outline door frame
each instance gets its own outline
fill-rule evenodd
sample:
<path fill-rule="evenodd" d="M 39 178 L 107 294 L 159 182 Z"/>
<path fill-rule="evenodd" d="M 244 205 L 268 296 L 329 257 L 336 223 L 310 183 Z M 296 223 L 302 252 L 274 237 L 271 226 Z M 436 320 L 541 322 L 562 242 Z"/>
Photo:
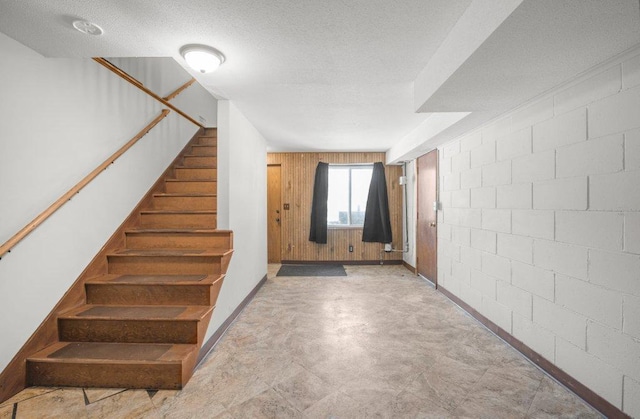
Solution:
<path fill-rule="evenodd" d="M 270 250 L 269 241 L 271 240 L 271 236 L 267 230 L 267 238 L 268 263 L 281 263 L 282 259 L 282 217 L 283 213 L 282 192 L 282 164 L 267 164 L 267 229 L 270 223 L 269 218 L 272 214 L 269 214 L 269 173 L 269 167 L 276 167 L 280 169 L 280 183 L 279 187 L 280 193 L 280 200 L 279 204 L 280 218 L 279 224 L 280 226 L 279 230 L 280 237 L 279 239 L 280 247 L 278 251 L 280 257 L 280 261 L 276 262 L 271 262 L 271 255 L 269 255 L 269 248 Z"/>
<path fill-rule="evenodd" d="M 416 217 L 415 224 L 416 270 L 416 274 L 428 282 L 428 283 L 433 284 L 436 289 L 438 288 L 438 219 L 441 208 L 440 209 L 439 190 L 439 150 L 436 148 L 416 158 Z M 434 184 L 435 192 L 434 194 L 436 207 L 434 208 L 435 214 L 434 221 L 435 219 L 436 227 L 434 249 L 435 256 L 434 261 L 434 273 L 433 281 L 420 273 L 420 265 L 418 247 L 420 245 L 418 240 L 419 222 L 420 193 L 421 189 L 418 160 L 422 157 L 432 152 L 435 153 L 435 180 Z"/>

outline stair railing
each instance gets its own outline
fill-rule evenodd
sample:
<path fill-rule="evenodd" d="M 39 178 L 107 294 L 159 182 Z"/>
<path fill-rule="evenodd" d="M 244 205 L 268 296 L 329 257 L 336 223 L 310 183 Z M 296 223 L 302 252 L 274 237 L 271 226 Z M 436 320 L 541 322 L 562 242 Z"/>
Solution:
<path fill-rule="evenodd" d="M 34 230 L 53 214 L 76 194 L 78 193 L 104 170 L 123 154 L 156 125 L 170 113 L 169 109 L 164 109 L 160 114 L 129 141 L 114 153 L 95 169 L 52 204 L 0 247 L 0 258 L 14 247 L 18 243 Z"/>
<path fill-rule="evenodd" d="M 162 120 L 167 116 L 170 111 L 169 109 L 163 109 L 161 113 L 130 140 L 90 173 L 35 218 L 3 244 L 0 247 L 0 259 L 24 238 L 38 227 L 76 194 L 78 193 L 104 170 L 128 150 Z M 202 124 L 197 121 L 170 103 L 168 102 L 179 94 L 185 89 L 195 82 L 193 78 L 181 86 L 175 91 L 166 97 L 161 97 L 147 88 L 139 81 L 127 73 L 103 58 L 92 58 L 98 63 L 141 90 L 199 127 L 204 128 Z"/>
<path fill-rule="evenodd" d="M 92 59 L 111 71 L 149 95 L 169 108 L 173 110 L 193 123 L 203 128 L 205 127 L 202 124 L 191 117 L 170 103 L 169 99 L 163 98 L 147 88 L 141 83 L 119 68 L 104 58 L 94 58 Z M 172 97 L 174 97 L 181 92 L 179 92 Z"/>
<path fill-rule="evenodd" d="M 169 101 L 176 97 L 177 96 L 183 91 L 194 83 L 196 80 L 195 78 L 191 78 L 190 80 L 185 83 L 173 92 L 167 96 L 166 96 L 162 99 Z"/>

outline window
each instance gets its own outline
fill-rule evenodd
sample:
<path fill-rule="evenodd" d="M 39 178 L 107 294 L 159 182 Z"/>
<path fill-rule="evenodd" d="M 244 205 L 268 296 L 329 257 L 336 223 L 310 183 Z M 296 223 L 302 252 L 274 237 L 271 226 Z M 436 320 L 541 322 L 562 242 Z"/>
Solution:
<path fill-rule="evenodd" d="M 329 165 L 329 172 L 327 214 L 327 225 L 330 227 L 342 227 L 363 226 L 366 206 L 373 168 L 373 165 Z"/>

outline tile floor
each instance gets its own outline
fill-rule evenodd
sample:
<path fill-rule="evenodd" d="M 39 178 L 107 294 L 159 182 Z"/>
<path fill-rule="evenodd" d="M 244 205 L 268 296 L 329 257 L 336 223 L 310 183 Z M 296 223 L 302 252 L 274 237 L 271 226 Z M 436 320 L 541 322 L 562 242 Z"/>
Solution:
<path fill-rule="evenodd" d="M 29 388 L 0 405 L 0 418 L 238 418 L 406 418 L 466 417 L 481 418 L 555 417 L 576 418 L 601 417 L 598 413 L 532 365 L 518 353 L 478 324 L 441 294 L 400 266 L 347 266 L 348 277 L 274 277 L 279 265 L 270 265 L 268 281 L 228 331 L 182 391 L 61 388 Z"/>

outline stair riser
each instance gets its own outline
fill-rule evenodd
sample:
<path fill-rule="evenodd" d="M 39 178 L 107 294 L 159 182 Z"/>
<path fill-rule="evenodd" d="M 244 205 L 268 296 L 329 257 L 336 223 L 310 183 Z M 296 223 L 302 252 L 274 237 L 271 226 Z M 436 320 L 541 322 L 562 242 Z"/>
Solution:
<path fill-rule="evenodd" d="M 108 257 L 108 273 L 112 274 L 153 275 L 166 275 L 213 274 L 218 275 L 222 273 L 222 265 L 221 257 L 211 256 L 150 256 L 146 257 L 130 255 L 112 255 Z"/>
<path fill-rule="evenodd" d="M 211 229 L 215 229 L 217 224 L 217 216 L 214 214 L 141 214 L 140 218 L 142 228 L 190 228 Z"/>
<path fill-rule="evenodd" d="M 217 233 L 195 233 L 191 234 L 183 233 L 138 233 L 132 232 L 126 234 L 126 244 L 128 248 L 135 249 L 144 249 L 159 248 L 164 249 L 168 248 L 195 249 L 216 248 L 220 249 L 233 247 L 232 238 L 230 233 L 225 234 Z"/>
<path fill-rule="evenodd" d="M 151 285 L 110 283 L 100 284 L 86 284 L 87 304 L 112 305 L 215 305 L 222 282 L 220 279 L 213 284 L 193 285 Z"/>
<path fill-rule="evenodd" d="M 191 375 L 184 369 L 192 369 L 195 362 L 191 361 L 188 366 L 177 363 L 171 363 L 151 365 L 133 363 L 115 364 L 86 363 L 80 364 L 53 362 L 41 362 L 27 361 L 28 384 L 32 386 L 59 386 L 82 387 L 121 388 L 161 389 L 181 389 Z"/>
<path fill-rule="evenodd" d="M 179 182 L 174 181 L 170 182 L 165 182 L 165 189 L 166 193 L 204 193 L 213 194 L 217 193 L 217 182 L 213 181 L 187 181 Z"/>
<path fill-rule="evenodd" d="M 183 160 L 183 166 L 217 166 L 217 157 L 213 156 L 185 156 Z"/>
<path fill-rule="evenodd" d="M 152 204 L 155 209 L 174 210 L 217 210 L 217 199 L 215 196 L 211 197 L 203 196 L 157 196 L 153 198 Z"/>
<path fill-rule="evenodd" d="M 159 343 L 198 344 L 198 321 L 192 320 L 184 320 L 180 321 L 172 320 L 113 320 L 91 319 L 70 319 L 58 318 L 59 337 L 61 341 L 74 342 L 107 342 L 130 343 Z"/>
<path fill-rule="evenodd" d="M 198 144 L 201 145 L 213 146 L 217 146 L 217 137 L 200 137 L 198 140 Z"/>
<path fill-rule="evenodd" d="M 182 167 L 174 169 L 176 178 L 182 180 L 217 180 L 217 170 L 214 168 L 186 168 Z"/>
<path fill-rule="evenodd" d="M 191 153 L 189 154 L 196 155 L 216 155 L 217 153 L 217 147 L 215 146 L 192 146 L 191 149 Z"/>

